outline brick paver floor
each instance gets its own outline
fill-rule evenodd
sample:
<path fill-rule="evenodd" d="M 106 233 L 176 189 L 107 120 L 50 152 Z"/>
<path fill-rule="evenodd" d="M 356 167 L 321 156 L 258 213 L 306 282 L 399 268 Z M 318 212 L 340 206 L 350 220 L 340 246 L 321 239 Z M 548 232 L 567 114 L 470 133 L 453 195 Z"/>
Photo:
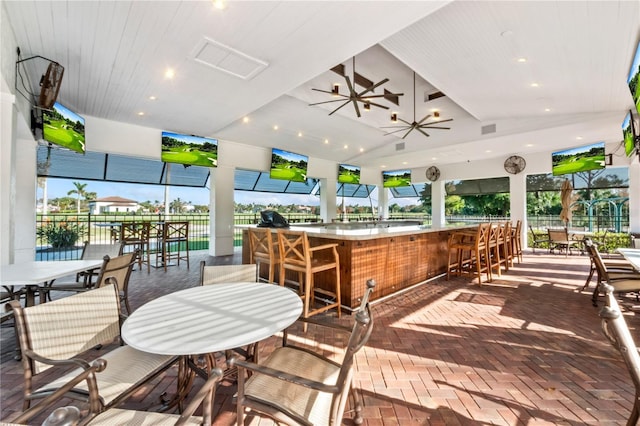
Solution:
<path fill-rule="evenodd" d="M 621 357 L 602 334 L 598 312 L 591 304 L 591 291 L 580 292 L 588 270 L 588 257 L 552 255 L 539 251 L 526 253 L 523 262 L 492 282 L 479 286 L 465 278 L 437 279 L 375 304 L 373 310 L 375 325 L 371 339 L 357 357 L 355 379 L 358 399 L 363 403 L 364 425 L 542 425 L 625 424 L 634 400 L 634 387 Z M 160 295 L 197 285 L 198 261 L 203 259 L 210 263 L 239 263 L 239 256 L 214 257 L 193 253 L 189 271 L 184 265 L 163 270 L 135 271 L 130 284 L 130 296 L 133 309 Z M 14 346 L 13 329 L 2 327 L 0 420 L 8 420 L 21 409 L 22 367 L 13 357 Z M 142 409 L 154 405 L 163 392 L 172 393 L 176 372 L 173 368 L 133 396 L 123 407 Z M 234 382 L 226 379 L 220 384 L 215 401 L 216 425 L 235 425 Z M 630 309 L 624 315 L 637 342 L 639 320 Z M 278 343 L 274 336 L 261 344 L 262 357 Z M 273 425 L 271 421 L 248 418 L 246 424 Z M 351 323 L 349 314 L 339 320 L 330 312 L 326 320 Z M 349 412 L 342 424 L 353 424 Z"/>

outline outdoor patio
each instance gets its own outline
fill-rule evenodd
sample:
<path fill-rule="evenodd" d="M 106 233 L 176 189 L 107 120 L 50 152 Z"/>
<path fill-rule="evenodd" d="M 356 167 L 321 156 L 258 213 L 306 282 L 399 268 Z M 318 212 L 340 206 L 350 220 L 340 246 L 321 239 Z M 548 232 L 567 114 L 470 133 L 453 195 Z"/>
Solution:
<path fill-rule="evenodd" d="M 491 283 L 480 286 L 461 277 L 450 281 L 440 278 L 375 304 L 373 308 L 375 323 L 373 335 L 357 360 L 355 384 L 364 406 L 365 425 L 538 425 L 624 424 L 632 406 L 635 390 L 620 355 L 606 340 L 601 331 L 598 310 L 591 305 L 591 290 L 579 293 L 589 268 L 588 256 L 551 255 L 539 249 L 535 254 L 526 251 L 524 261 Z M 205 259 L 209 264 L 240 263 L 239 255 L 214 258 L 203 252 L 194 252 L 189 270 L 184 266 L 142 272 L 133 271 L 129 294 L 133 310 L 155 297 L 197 285 L 199 259 Z M 22 407 L 22 365 L 13 359 L 15 346 L 13 328 L 2 327 L 0 420 L 6 421 Z M 172 392 L 176 374 L 175 369 L 150 384 L 126 403 L 125 407 L 142 409 L 154 405 L 163 392 Z M 235 425 L 234 382 L 226 380 L 221 383 L 215 401 L 216 425 Z M 639 320 L 632 312 L 626 312 L 626 319 L 637 342 Z M 270 338 L 260 346 L 264 353 L 271 350 L 278 339 Z M 251 424 L 270 425 L 274 422 L 252 419 Z M 350 323 L 352 318 L 345 314 L 339 322 Z M 328 317 L 335 320 L 333 311 Z"/>

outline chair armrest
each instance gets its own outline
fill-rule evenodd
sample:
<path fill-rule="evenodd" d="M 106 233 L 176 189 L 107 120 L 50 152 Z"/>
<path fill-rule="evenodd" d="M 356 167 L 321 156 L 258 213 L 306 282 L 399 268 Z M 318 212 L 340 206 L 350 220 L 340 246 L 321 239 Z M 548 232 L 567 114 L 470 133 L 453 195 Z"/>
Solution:
<path fill-rule="evenodd" d="M 230 368 L 234 366 L 258 373 L 267 375 L 275 378 L 322 392 L 333 393 L 339 393 L 339 387 L 334 385 L 329 385 L 319 382 L 307 379 L 306 378 L 288 373 L 268 367 L 250 362 L 244 361 L 236 357 L 232 357 L 229 361 Z"/>
<path fill-rule="evenodd" d="M 20 424 L 28 424 L 29 420 L 38 415 L 55 403 L 79 383 L 86 380 L 89 392 L 90 408 L 90 413 L 97 413 L 102 409 L 99 397 L 95 373 L 103 371 L 107 365 L 107 361 L 99 358 L 93 361 L 89 367 L 51 394 L 39 401 L 36 405 L 25 411 L 19 416 L 11 421 Z"/>
<path fill-rule="evenodd" d="M 179 419 L 175 424 L 177 426 L 185 424 L 193 415 L 197 408 L 201 405 L 203 406 L 203 412 L 212 410 L 213 400 L 216 385 L 223 377 L 223 371 L 219 368 L 214 368 L 209 372 L 209 377 L 202 387 L 198 391 L 194 397 L 185 408 L 182 412 Z M 209 412 L 209 416 L 211 416 L 211 412 Z"/>
<path fill-rule="evenodd" d="M 91 364 L 85 360 L 78 358 L 74 358 L 59 360 L 50 359 L 42 356 L 30 349 L 24 349 L 23 354 L 32 359 L 38 362 L 54 366 L 74 366 L 79 367 L 86 371 L 91 368 Z"/>
<path fill-rule="evenodd" d="M 338 324 L 327 323 L 318 321 L 312 318 L 305 318 L 299 317 L 294 324 L 294 325 L 299 322 L 302 323 L 309 324 L 347 333 L 351 333 L 352 329 L 346 326 Z M 292 326 L 290 326 L 282 331 L 282 342 L 283 346 L 287 346 L 289 330 Z"/>
<path fill-rule="evenodd" d="M 315 246 L 310 247 L 310 251 L 312 252 L 329 249 L 337 247 L 339 245 L 336 243 L 332 243 L 330 244 L 326 244 Z"/>

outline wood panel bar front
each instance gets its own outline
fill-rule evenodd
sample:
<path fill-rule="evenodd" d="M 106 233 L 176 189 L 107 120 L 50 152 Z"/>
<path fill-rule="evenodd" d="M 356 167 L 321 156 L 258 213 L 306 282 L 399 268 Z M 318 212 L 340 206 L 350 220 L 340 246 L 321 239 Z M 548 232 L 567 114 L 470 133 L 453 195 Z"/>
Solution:
<path fill-rule="evenodd" d="M 431 229 L 418 226 L 402 226 L 379 229 L 366 229 L 350 230 L 318 227 L 295 226 L 292 230 L 307 231 L 311 245 L 334 243 L 338 244 L 340 268 L 342 305 L 353 309 L 358 307 L 366 289 L 366 280 L 375 279 L 377 284 L 370 300 L 375 300 L 422 282 L 441 274 L 446 273 L 448 260 L 448 252 L 447 245 L 449 233 L 462 228 Z M 314 280 L 317 287 L 325 288 L 325 283 L 335 279 L 332 272 L 317 273 Z M 243 231 L 243 263 L 249 263 L 250 259 L 247 231 Z M 267 276 L 266 269 L 261 272 L 261 276 Z M 296 277 L 287 275 L 287 278 L 296 279 Z"/>

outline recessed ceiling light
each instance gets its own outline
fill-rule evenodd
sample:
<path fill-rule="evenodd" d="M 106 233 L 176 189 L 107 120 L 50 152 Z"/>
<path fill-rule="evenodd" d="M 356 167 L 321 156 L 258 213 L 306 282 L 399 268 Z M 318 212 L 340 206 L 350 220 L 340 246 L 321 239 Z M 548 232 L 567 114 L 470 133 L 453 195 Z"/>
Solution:
<path fill-rule="evenodd" d="M 523 63 L 527 62 L 527 59 L 524 57 L 519 57 L 517 60 L 518 63 Z"/>
<path fill-rule="evenodd" d="M 141 111 L 137 113 L 137 115 L 142 116 L 146 115 L 145 114 L 145 113 Z"/>
<path fill-rule="evenodd" d="M 525 145 L 527 147 L 532 147 L 535 145 L 530 143 Z"/>
<path fill-rule="evenodd" d="M 300 137 L 304 136 L 303 135 L 303 133 L 302 132 L 298 132 L 297 136 Z"/>
<path fill-rule="evenodd" d="M 346 143 L 344 146 L 344 149 L 348 149 L 348 145 Z"/>
<path fill-rule="evenodd" d="M 386 168 L 387 166 L 383 164 L 384 165 L 379 166 L 382 168 Z"/>
<path fill-rule="evenodd" d="M 326 138 L 324 141 L 325 144 L 328 144 L 329 142 L 328 138 L 327 140 Z"/>
<path fill-rule="evenodd" d="M 433 161 L 437 160 L 437 157 L 433 157 L 431 158 Z"/>
<path fill-rule="evenodd" d="M 493 152 L 491 151 L 493 150 L 487 150 L 484 152 L 489 153 Z"/>
<path fill-rule="evenodd" d="M 364 148 L 361 147 L 360 150 L 360 152 L 364 152 Z"/>
<path fill-rule="evenodd" d="M 250 117 L 246 116 L 244 117 L 243 117 L 242 121 L 244 122 L 242 123 L 247 123 L 249 122 L 249 118 Z"/>
<path fill-rule="evenodd" d="M 409 164 L 405 161 L 401 163 L 404 165 Z"/>
<path fill-rule="evenodd" d="M 155 100 L 157 99 L 156 96 L 152 96 L 154 95 L 148 97 L 150 98 L 147 99 L 151 100 Z"/>
<path fill-rule="evenodd" d="M 533 88 L 538 87 L 539 87 L 539 84 L 536 82 L 534 82 L 530 84 L 530 87 L 535 87 Z"/>
<path fill-rule="evenodd" d="M 175 72 L 172 68 L 168 68 L 165 72 L 164 76 L 165 76 L 166 79 L 173 79 L 175 76 Z"/>
<path fill-rule="evenodd" d="M 577 140 L 581 140 L 584 139 L 580 136 L 577 136 L 576 138 Z"/>
<path fill-rule="evenodd" d="M 224 0 L 213 0 L 213 5 L 216 9 L 223 10 L 226 8 L 226 4 L 225 4 Z"/>
<path fill-rule="evenodd" d="M 545 108 L 544 110 L 545 112 L 549 112 L 552 110 L 549 108 Z"/>
<path fill-rule="evenodd" d="M 274 125 L 273 128 L 273 130 L 278 130 L 279 128 L 279 126 L 278 125 Z"/>

